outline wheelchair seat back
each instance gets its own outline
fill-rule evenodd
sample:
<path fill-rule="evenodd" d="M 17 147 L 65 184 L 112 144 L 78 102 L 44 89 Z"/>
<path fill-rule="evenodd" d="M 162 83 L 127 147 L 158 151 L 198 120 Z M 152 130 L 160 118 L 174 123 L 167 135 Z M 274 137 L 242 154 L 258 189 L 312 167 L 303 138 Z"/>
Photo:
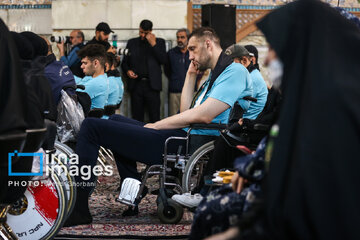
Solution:
<path fill-rule="evenodd" d="M 26 130 L 27 135 L 26 138 L 25 145 L 23 149 L 23 152 L 35 152 L 39 150 L 43 143 L 45 139 L 46 135 L 47 128 L 43 128 L 39 129 L 32 129 Z"/>
<path fill-rule="evenodd" d="M 211 141 L 212 141 L 219 137 L 218 136 L 212 135 L 201 135 L 191 134 L 189 137 L 189 152 L 188 152 L 190 155 L 194 153 L 198 148 Z"/>

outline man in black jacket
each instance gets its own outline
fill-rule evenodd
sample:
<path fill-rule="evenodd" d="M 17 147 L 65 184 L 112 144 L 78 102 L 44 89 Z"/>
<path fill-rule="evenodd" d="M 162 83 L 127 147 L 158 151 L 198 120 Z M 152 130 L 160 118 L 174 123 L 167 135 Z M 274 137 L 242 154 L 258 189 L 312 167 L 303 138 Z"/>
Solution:
<path fill-rule="evenodd" d="M 110 48 L 110 44 L 109 44 L 108 40 L 110 33 L 114 33 L 114 31 L 112 31 L 108 24 L 104 22 L 100 22 L 96 27 L 95 31 L 95 35 L 92 40 L 88 41 L 86 45 L 93 44 L 99 44 L 104 46 L 106 51 Z"/>
<path fill-rule="evenodd" d="M 162 88 L 161 71 L 161 64 L 166 63 L 166 52 L 164 39 L 160 38 L 156 38 L 152 31 L 152 22 L 148 20 L 144 20 L 140 23 L 139 32 L 139 37 L 128 40 L 127 47 L 131 53 L 129 56 L 125 56 L 122 63 L 122 68 L 128 77 L 128 89 L 131 95 L 131 99 L 132 117 L 137 120 L 143 122 L 144 118 L 145 106 L 148 110 L 150 122 L 157 122 L 160 118 L 160 92 Z"/>

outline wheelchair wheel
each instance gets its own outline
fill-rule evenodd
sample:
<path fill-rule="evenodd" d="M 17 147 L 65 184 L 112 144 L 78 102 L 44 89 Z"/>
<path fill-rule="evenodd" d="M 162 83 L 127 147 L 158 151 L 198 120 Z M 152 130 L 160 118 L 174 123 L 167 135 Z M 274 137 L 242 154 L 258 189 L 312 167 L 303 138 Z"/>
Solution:
<path fill-rule="evenodd" d="M 190 158 L 186 164 L 184 174 L 182 180 L 182 187 L 184 192 L 189 192 L 193 190 L 194 190 L 194 188 L 198 186 L 203 176 L 203 171 L 207 163 L 210 159 L 212 153 L 214 149 L 214 140 L 203 145 L 192 154 Z"/>
<path fill-rule="evenodd" d="M 65 144 L 62 143 L 58 141 L 57 142 L 56 140 L 54 145 L 57 152 L 59 151 L 59 153 L 64 153 L 69 156 L 75 152 L 70 148 L 70 147 Z"/>
<path fill-rule="evenodd" d="M 70 165 L 69 163 L 65 164 L 63 164 L 64 159 L 60 159 L 58 158 L 59 154 L 64 154 L 66 155 L 68 159 L 66 161 L 70 158 L 70 155 L 74 153 L 72 149 L 67 146 L 66 145 L 56 141 L 55 144 L 55 150 L 56 148 L 55 157 L 55 162 L 53 166 L 52 165 L 53 169 L 60 169 L 58 173 L 60 179 L 63 184 L 65 193 L 67 196 L 67 217 L 71 213 L 75 205 L 76 199 L 76 191 L 77 189 L 75 185 L 75 181 L 74 177 L 69 174 L 69 172 L 61 171 L 64 166 L 69 170 Z"/>
<path fill-rule="evenodd" d="M 7 223 L 20 240 L 47 239 L 51 239 L 55 236 L 62 226 L 66 209 L 66 196 L 64 195 L 64 191 L 56 174 L 51 174 L 51 176 L 47 179 L 32 182 L 25 192 L 23 197 L 14 204 L 10 209 L 7 215 Z"/>
<path fill-rule="evenodd" d="M 167 206 L 165 206 L 164 201 L 161 197 L 159 197 L 157 203 L 157 214 L 161 222 L 167 224 L 175 224 L 179 222 L 182 219 L 184 211 L 183 207 L 174 201 L 170 198 L 167 199 Z"/>

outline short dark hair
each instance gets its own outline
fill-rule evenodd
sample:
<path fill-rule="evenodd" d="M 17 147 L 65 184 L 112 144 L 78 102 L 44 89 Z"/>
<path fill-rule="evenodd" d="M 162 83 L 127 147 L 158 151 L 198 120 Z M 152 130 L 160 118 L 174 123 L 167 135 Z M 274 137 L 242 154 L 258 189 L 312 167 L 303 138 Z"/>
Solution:
<path fill-rule="evenodd" d="M 178 29 L 176 33 L 177 34 L 180 32 L 185 32 L 187 36 L 187 38 L 189 38 L 190 32 L 187 28 L 180 28 L 182 29 Z"/>
<path fill-rule="evenodd" d="M 82 38 L 82 42 L 83 41 L 85 40 L 84 33 L 82 31 L 78 30 L 77 31 L 77 37 Z"/>
<path fill-rule="evenodd" d="M 104 68 L 105 64 L 106 58 L 106 52 L 104 46 L 99 44 L 89 44 L 91 45 L 87 45 L 81 49 L 77 52 L 79 58 L 82 59 L 86 57 L 87 57 L 92 61 L 94 61 L 96 58 Z"/>
<path fill-rule="evenodd" d="M 111 68 L 113 65 L 117 65 L 115 64 L 116 62 L 116 58 L 114 54 L 110 52 L 106 52 L 106 64 L 107 62 L 110 66 Z"/>
<path fill-rule="evenodd" d="M 211 39 L 216 45 L 220 46 L 220 39 L 213 28 L 207 27 L 200 27 L 202 28 L 195 29 L 190 35 L 188 39 L 192 38 L 190 37 L 202 38 L 207 37 Z"/>
<path fill-rule="evenodd" d="M 153 23 L 149 20 L 145 19 L 141 21 L 140 26 L 143 30 L 148 31 L 150 30 L 151 32 L 153 25 Z"/>

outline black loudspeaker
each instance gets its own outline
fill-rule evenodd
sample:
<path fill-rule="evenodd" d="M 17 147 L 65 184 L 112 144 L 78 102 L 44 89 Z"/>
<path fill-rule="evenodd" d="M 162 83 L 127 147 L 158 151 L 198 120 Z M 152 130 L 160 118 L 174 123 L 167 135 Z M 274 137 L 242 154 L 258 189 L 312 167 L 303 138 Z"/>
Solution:
<path fill-rule="evenodd" d="M 211 27 L 215 30 L 218 35 L 220 39 L 222 49 L 225 49 L 236 42 L 236 6 L 232 5 L 211 4 L 202 5 L 202 27 Z"/>

